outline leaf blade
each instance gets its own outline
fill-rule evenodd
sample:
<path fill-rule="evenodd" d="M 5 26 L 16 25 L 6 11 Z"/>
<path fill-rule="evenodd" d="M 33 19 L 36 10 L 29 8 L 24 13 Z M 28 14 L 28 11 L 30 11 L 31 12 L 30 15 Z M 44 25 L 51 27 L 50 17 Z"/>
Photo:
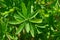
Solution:
<path fill-rule="evenodd" d="M 34 36 L 34 29 L 32 25 L 30 27 L 30 32 L 32 36 L 33 38 Z"/>
<path fill-rule="evenodd" d="M 26 23 L 26 24 L 25 28 L 27 33 L 29 33 L 30 29 L 29 23 Z"/>
<path fill-rule="evenodd" d="M 18 34 L 23 30 L 24 26 L 24 24 L 21 24 L 16 32 L 16 34 Z"/>
<path fill-rule="evenodd" d="M 30 22 L 35 23 L 42 23 L 42 19 L 33 19 L 29 20 Z"/>
<path fill-rule="evenodd" d="M 26 17 L 27 13 L 27 9 L 25 5 L 26 4 L 22 2 L 21 4 L 22 10 L 23 15 Z"/>

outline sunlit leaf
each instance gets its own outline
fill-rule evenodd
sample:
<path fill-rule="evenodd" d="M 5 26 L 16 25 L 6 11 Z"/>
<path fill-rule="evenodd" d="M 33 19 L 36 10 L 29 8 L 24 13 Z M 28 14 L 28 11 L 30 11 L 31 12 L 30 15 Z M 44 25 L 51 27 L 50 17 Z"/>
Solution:
<path fill-rule="evenodd" d="M 34 36 L 34 28 L 31 24 L 30 27 L 30 32 L 32 36 L 33 38 Z"/>
<path fill-rule="evenodd" d="M 21 24 L 18 29 L 17 28 L 16 34 L 18 34 L 23 30 L 24 26 L 24 24 Z"/>
<path fill-rule="evenodd" d="M 49 14 L 44 14 L 43 13 L 44 17 L 49 17 Z"/>
<path fill-rule="evenodd" d="M 25 21 L 21 20 L 18 20 L 20 21 L 9 21 L 9 24 L 14 24 L 12 25 L 20 24 Z"/>
<path fill-rule="evenodd" d="M 42 28 L 46 28 L 45 24 L 44 26 L 34 25 L 37 27 Z"/>
<path fill-rule="evenodd" d="M 14 8 L 10 8 L 12 9 L 9 9 L 9 11 L 6 11 L 0 15 L 4 16 L 8 16 L 9 13 L 14 12 Z"/>
<path fill-rule="evenodd" d="M 30 30 L 30 26 L 29 23 L 24 24 L 27 25 L 25 27 L 27 32 L 28 34 Z"/>
<path fill-rule="evenodd" d="M 38 34 L 43 33 L 37 29 Z"/>
<path fill-rule="evenodd" d="M 43 20 L 41 19 L 32 19 L 28 21 L 31 21 L 29 22 L 36 23 L 42 23 Z"/>

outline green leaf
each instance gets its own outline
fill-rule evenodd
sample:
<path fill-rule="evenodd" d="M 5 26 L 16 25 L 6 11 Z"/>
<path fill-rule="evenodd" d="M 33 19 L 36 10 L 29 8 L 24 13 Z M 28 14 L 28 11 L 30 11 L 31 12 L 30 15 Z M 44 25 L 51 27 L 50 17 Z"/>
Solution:
<path fill-rule="evenodd" d="M 34 36 L 34 29 L 32 25 L 30 25 L 30 32 L 32 36 L 33 38 Z"/>
<path fill-rule="evenodd" d="M 31 21 L 29 22 L 36 23 L 42 23 L 43 20 L 41 19 L 32 19 L 28 21 Z"/>
<path fill-rule="evenodd" d="M 4 0 L 0 0 L 0 6 L 6 8 L 7 6 L 4 2 Z"/>
<path fill-rule="evenodd" d="M 9 12 L 7 11 L 6 11 L 0 15 L 4 16 L 8 16 Z"/>
<path fill-rule="evenodd" d="M 35 25 L 37 27 L 42 28 L 46 28 L 45 24 L 44 26 L 36 25 Z"/>
<path fill-rule="evenodd" d="M 44 14 L 43 13 L 44 17 L 49 17 L 49 14 Z"/>
<path fill-rule="evenodd" d="M 20 24 L 25 21 L 21 20 L 18 20 L 20 21 L 9 21 L 9 24 L 14 24 L 12 25 Z"/>
<path fill-rule="evenodd" d="M 30 10 L 26 12 L 28 13 L 26 14 L 28 14 L 27 17 L 30 18 L 31 14 L 31 2 L 29 1 L 27 5 L 27 10 Z"/>
<path fill-rule="evenodd" d="M 8 38 L 13 39 L 13 37 L 11 35 L 7 34 L 6 33 L 7 38 L 10 37 Z"/>
<path fill-rule="evenodd" d="M 32 14 L 30 19 L 35 18 L 33 17 L 37 17 L 36 16 L 39 12 L 39 10 L 38 10 L 33 13 L 35 14 Z"/>
<path fill-rule="evenodd" d="M 38 34 L 43 33 L 37 29 Z"/>
<path fill-rule="evenodd" d="M 26 17 L 27 15 L 27 7 L 26 9 L 25 3 L 22 2 L 21 4 L 22 10 L 23 15 Z"/>
<path fill-rule="evenodd" d="M 14 8 L 10 8 L 12 9 L 9 9 L 9 11 L 4 11 L 6 12 L 2 13 L 2 16 L 5 16 L 14 11 Z"/>
<path fill-rule="evenodd" d="M 24 20 L 19 14 L 14 14 L 14 17 L 17 21 Z"/>
<path fill-rule="evenodd" d="M 0 22 L 0 40 L 3 40 L 4 36 L 5 38 L 4 34 L 6 33 L 7 29 L 8 22 L 7 21 L 5 17 L 3 21 L 2 19 Z"/>
<path fill-rule="evenodd" d="M 16 34 L 18 34 L 23 30 L 24 26 L 24 24 L 21 24 L 18 29 L 17 28 Z"/>
<path fill-rule="evenodd" d="M 31 13 L 33 13 L 34 12 L 33 7 L 33 5 L 31 5 Z"/>
<path fill-rule="evenodd" d="M 27 19 L 23 16 L 25 15 L 22 15 L 18 10 L 17 12 L 22 18 Z"/>
<path fill-rule="evenodd" d="M 28 32 L 29 34 L 30 28 L 29 23 L 26 23 L 25 26 L 27 34 Z"/>

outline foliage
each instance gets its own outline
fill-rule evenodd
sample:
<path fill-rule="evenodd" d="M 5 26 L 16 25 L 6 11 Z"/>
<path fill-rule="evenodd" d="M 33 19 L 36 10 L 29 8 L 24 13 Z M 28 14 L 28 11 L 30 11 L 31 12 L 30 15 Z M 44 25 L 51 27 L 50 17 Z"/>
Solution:
<path fill-rule="evenodd" d="M 60 18 L 59 19 L 60 15 L 60 13 L 59 15 L 60 11 L 60 1 L 58 0 L 52 0 L 54 1 L 50 0 L 0 0 L 0 40 L 60 40 L 60 20 L 59 22 Z"/>

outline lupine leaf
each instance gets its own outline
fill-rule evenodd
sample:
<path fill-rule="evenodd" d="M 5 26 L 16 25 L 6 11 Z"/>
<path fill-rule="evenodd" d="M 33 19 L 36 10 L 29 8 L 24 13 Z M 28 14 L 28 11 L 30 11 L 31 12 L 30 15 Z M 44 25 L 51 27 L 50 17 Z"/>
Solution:
<path fill-rule="evenodd" d="M 29 23 L 24 24 L 26 25 L 25 28 L 27 33 L 29 33 L 30 29 L 30 27 Z"/>
<path fill-rule="evenodd" d="M 20 24 L 25 21 L 20 20 L 18 21 L 9 21 L 9 24 L 14 24 L 12 25 Z"/>
<path fill-rule="evenodd" d="M 17 28 L 16 34 L 18 34 L 23 30 L 24 26 L 24 24 L 21 24 L 18 29 Z"/>
<path fill-rule="evenodd" d="M 27 13 L 27 9 L 25 5 L 26 4 L 22 2 L 21 4 L 22 10 L 23 15 L 26 17 Z"/>
<path fill-rule="evenodd" d="M 18 21 L 19 21 L 24 19 L 18 14 L 14 14 L 14 18 Z"/>
<path fill-rule="evenodd" d="M 41 19 L 32 19 L 28 21 L 31 21 L 29 22 L 36 23 L 42 23 L 43 20 Z"/>
<path fill-rule="evenodd" d="M 33 38 L 34 36 L 34 28 L 31 24 L 30 27 L 30 32 L 32 36 Z"/>

